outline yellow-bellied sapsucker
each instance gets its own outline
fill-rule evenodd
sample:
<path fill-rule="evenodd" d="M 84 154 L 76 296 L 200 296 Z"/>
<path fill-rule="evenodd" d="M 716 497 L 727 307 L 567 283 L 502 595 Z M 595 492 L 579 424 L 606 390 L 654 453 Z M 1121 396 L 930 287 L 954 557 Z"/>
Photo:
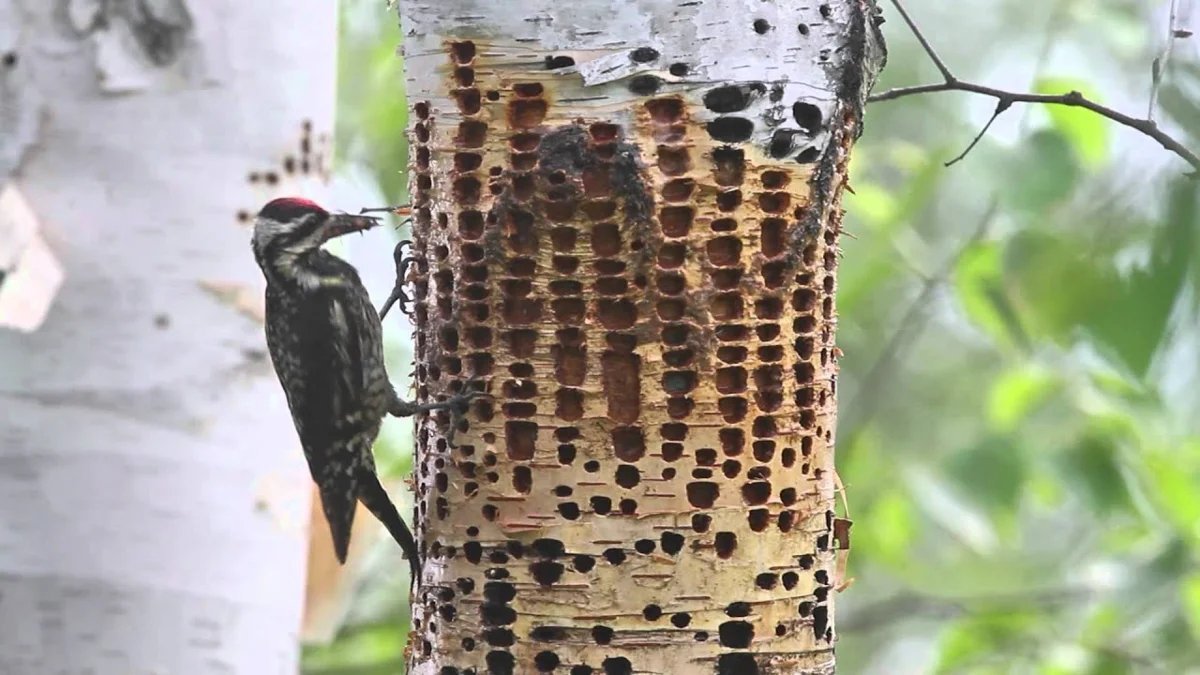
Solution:
<path fill-rule="evenodd" d="M 376 476 L 372 447 L 385 415 L 408 416 L 445 407 L 459 413 L 478 392 L 469 390 L 440 403 L 421 404 L 401 401 L 388 378 L 383 357 L 381 321 L 353 265 L 321 249 L 323 243 L 342 234 L 366 230 L 379 223 L 373 216 L 331 214 L 310 200 L 283 197 L 267 203 L 257 215 L 252 242 L 255 257 L 266 279 L 266 339 L 274 367 L 284 391 L 313 479 L 318 487 L 338 559 L 345 563 L 356 504 L 360 500 L 385 526 L 410 560 L 415 581 L 419 572 L 418 550 L 412 535 Z"/>

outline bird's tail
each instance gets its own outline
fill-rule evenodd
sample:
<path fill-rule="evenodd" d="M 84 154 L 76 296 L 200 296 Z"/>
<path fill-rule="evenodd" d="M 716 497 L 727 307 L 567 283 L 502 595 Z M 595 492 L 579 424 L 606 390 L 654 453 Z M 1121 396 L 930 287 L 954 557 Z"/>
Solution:
<path fill-rule="evenodd" d="M 420 564 L 415 540 L 410 530 L 383 487 L 374 471 L 364 471 L 358 478 L 359 497 L 371 512 L 385 527 L 394 540 L 398 543 L 409 560 L 414 580 L 419 574 Z"/>
<path fill-rule="evenodd" d="M 347 472 L 344 466 L 326 465 L 326 471 L 317 480 L 324 513 L 329 526 L 335 553 L 340 563 L 344 564 L 347 558 L 352 529 L 357 503 L 357 495 L 359 490 L 357 473 L 353 471 Z"/>

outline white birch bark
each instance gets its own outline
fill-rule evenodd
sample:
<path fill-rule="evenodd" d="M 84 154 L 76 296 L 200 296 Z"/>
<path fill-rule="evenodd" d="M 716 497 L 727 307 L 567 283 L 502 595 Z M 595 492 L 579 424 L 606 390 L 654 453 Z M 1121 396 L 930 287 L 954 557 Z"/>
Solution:
<path fill-rule="evenodd" d="M 415 250 L 428 269 L 416 273 L 418 387 L 436 398 L 476 377 L 496 400 L 476 403 L 452 449 L 444 439 L 446 419 L 421 419 L 416 472 L 419 535 L 425 556 L 413 617 L 411 672 L 421 675 L 551 672 L 826 675 L 834 670 L 834 599 L 850 523 L 835 517 L 833 445 L 837 367 L 835 293 L 842 195 L 850 149 L 862 127 L 862 104 L 882 61 L 871 0 L 817 2 L 602 0 L 400 0 L 410 106 Z"/>
<path fill-rule="evenodd" d="M 248 246 L 247 219 L 267 198 L 297 191 L 321 201 L 334 106 L 336 4 L 322 0 L 271 3 L 230 0 L 0 0 L 0 46 L 16 57 L 4 63 L 39 94 L 0 100 L 0 123 L 20 123 L 22 148 L 0 148 L 15 165 L 13 179 L 39 219 L 42 234 L 63 265 L 66 279 L 41 329 L 29 334 L 0 330 L 0 672 L 9 675 L 68 673 L 114 674 L 296 673 L 303 597 L 310 483 L 282 395 L 266 358 L 259 315 L 262 283 Z M 40 98 L 40 128 L 30 137 L 30 110 Z"/>

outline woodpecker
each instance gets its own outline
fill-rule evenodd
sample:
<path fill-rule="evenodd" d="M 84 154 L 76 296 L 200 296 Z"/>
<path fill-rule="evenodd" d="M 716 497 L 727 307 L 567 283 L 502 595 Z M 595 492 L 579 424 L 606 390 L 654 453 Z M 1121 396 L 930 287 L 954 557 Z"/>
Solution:
<path fill-rule="evenodd" d="M 363 503 L 380 520 L 408 557 L 416 581 L 420 563 L 414 538 L 377 477 L 372 449 L 384 415 L 407 416 L 444 408 L 459 415 L 480 391 L 470 386 L 443 402 L 420 404 L 400 400 L 388 378 L 383 357 L 381 321 L 354 267 L 320 248 L 327 240 L 348 233 L 365 231 L 379 223 L 371 216 L 329 213 L 312 201 L 288 196 L 268 202 L 257 215 L 252 238 L 253 252 L 266 280 L 265 336 L 272 362 L 285 394 L 312 476 L 317 484 L 338 560 L 345 563 L 357 500 Z"/>

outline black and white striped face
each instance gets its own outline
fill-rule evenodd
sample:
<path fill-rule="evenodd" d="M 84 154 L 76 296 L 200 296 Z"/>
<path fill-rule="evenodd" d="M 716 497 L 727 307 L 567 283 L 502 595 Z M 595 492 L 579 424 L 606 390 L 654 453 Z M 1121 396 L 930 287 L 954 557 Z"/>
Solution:
<path fill-rule="evenodd" d="M 305 253 L 316 249 L 331 238 L 351 232 L 366 230 L 379 223 L 378 219 L 368 216 L 355 216 L 347 214 L 331 214 L 312 201 L 302 198 L 286 197 L 273 200 L 262 208 L 256 218 L 252 240 L 253 249 L 260 264 L 272 264 L 287 259 L 293 259 Z"/>

